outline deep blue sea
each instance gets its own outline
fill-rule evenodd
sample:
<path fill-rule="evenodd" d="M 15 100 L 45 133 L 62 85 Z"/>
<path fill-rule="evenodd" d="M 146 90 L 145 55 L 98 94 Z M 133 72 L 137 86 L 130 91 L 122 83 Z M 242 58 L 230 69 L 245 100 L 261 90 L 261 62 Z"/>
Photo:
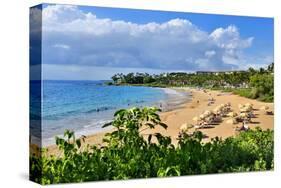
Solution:
<path fill-rule="evenodd" d="M 128 108 L 136 106 L 140 107 L 147 106 L 155 106 L 162 107 L 164 111 L 177 107 L 189 98 L 187 92 L 181 92 L 170 89 L 168 89 L 134 86 L 109 86 L 104 84 L 104 81 L 43 81 L 42 86 L 43 89 L 42 94 L 42 104 L 43 108 L 42 113 L 42 127 L 43 145 L 54 144 L 54 136 L 58 135 L 62 135 L 65 129 L 69 129 L 74 130 L 77 135 L 87 135 L 102 131 L 102 125 L 111 120 L 115 111 L 121 108 Z"/>

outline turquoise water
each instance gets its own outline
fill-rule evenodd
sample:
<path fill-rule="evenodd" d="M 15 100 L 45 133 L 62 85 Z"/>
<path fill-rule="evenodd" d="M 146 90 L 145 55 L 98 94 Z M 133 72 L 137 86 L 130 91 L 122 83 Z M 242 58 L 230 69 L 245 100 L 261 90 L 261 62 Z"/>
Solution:
<path fill-rule="evenodd" d="M 165 110 L 168 110 L 177 106 L 187 99 L 187 94 L 169 89 L 153 88 L 149 87 L 123 86 L 109 86 L 104 84 L 104 81 L 43 81 L 43 95 L 42 126 L 43 145 L 54 144 L 54 136 L 58 135 L 62 135 L 65 129 L 70 129 L 75 131 L 78 135 L 82 135 L 92 134 L 96 132 L 102 131 L 102 125 L 111 120 L 115 111 L 121 108 L 128 108 L 136 106 L 140 107 L 147 106 L 156 106 L 161 107 Z"/>

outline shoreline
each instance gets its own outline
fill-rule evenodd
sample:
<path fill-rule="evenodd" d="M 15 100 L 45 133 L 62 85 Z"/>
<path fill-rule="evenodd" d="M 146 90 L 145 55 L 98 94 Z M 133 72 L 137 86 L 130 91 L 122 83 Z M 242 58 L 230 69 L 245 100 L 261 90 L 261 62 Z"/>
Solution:
<path fill-rule="evenodd" d="M 96 134 L 105 132 L 109 132 L 114 127 L 101 128 L 106 123 L 112 121 L 115 111 L 122 108 L 131 108 L 136 106 L 141 108 L 147 106 L 154 106 L 162 109 L 162 112 L 166 112 L 177 109 L 182 107 L 182 105 L 191 100 L 190 94 L 180 89 L 166 88 L 152 88 L 152 90 L 155 90 L 155 93 L 161 92 L 163 96 L 158 98 L 158 94 L 156 94 L 152 101 L 140 103 L 131 106 L 125 107 L 118 107 L 114 110 L 110 110 L 102 111 L 98 113 L 89 115 L 88 118 L 92 122 L 78 126 L 75 130 L 75 126 L 69 128 L 68 129 L 76 131 L 75 132 L 76 137 L 95 135 Z M 50 133 L 46 128 L 45 132 L 49 135 L 43 138 L 42 139 L 42 147 L 49 147 L 55 144 L 55 136 L 62 137 L 66 128 L 59 133 L 61 134 L 55 133 Z M 136 85 L 132 87 L 137 87 Z M 147 87 L 150 88 L 152 87 Z M 44 131 L 43 134 L 44 136 Z"/>
<path fill-rule="evenodd" d="M 220 92 L 222 91 L 206 90 L 208 92 L 206 93 L 202 90 L 185 87 L 180 88 L 176 87 L 173 87 L 169 89 L 180 90 L 184 90 L 191 95 L 191 100 L 183 103 L 181 107 L 171 110 L 172 111 L 161 112 L 160 115 L 161 120 L 169 126 L 166 130 L 160 127 L 158 127 L 152 130 L 146 130 L 142 132 L 143 135 L 152 134 L 158 132 L 166 136 L 170 136 L 173 144 L 176 144 L 178 135 L 181 125 L 185 123 L 190 124 L 194 124 L 193 117 L 198 115 L 202 113 L 206 110 L 211 110 L 215 108 L 218 104 L 224 103 L 231 102 L 233 110 L 236 112 L 238 111 L 238 104 L 244 104 L 248 102 L 252 103 L 255 109 L 259 109 L 260 107 L 264 105 L 268 106 L 270 110 L 274 111 L 274 103 L 267 103 L 243 97 L 230 93 Z M 238 125 L 227 124 L 226 122 L 228 118 L 223 118 L 223 121 L 218 125 L 213 128 L 209 129 L 199 129 L 202 133 L 208 136 L 208 137 L 204 139 L 204 142 L 208 142 L 213 138 L 217 136 L 223 139 L 231 136 L 235 136 L 234 126 Z M 252 129 L 257 126 L 261 127 L 263 129 L 274 129 L 274 115 L 267 115 L 263 114 L 260 110 L 253 111 L 257 117 L 252 120 L 254 121 L 248 125 Z M 102 140 L 105 134 L 112 131 L 112 129 L 105 131 L 92 134 L 87 136 L 83 145 L 91 144 L 102 145 Z M 46 146 L 48 150 L 47 155 L 60 155 L 58 149 L 56 145 Z M 215 98 L 216 102 L 208 107 L 208 99 L 211 97 Z M 194 131 L 193 127 L 190 131 Z"/>

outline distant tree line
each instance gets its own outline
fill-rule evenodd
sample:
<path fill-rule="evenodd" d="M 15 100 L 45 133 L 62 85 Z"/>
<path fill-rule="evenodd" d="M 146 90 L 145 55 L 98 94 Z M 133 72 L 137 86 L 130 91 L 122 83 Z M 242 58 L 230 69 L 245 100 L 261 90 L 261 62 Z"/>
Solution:
<path fill-rule="evenodd" d="M 250 68 L 246 71 L 238 71 L 216 72 L 190 73 L 182 72 L 162 73 L 157 75 L 155 74 L 152 75 L 147 73 L 131 73 L 125 74 L 119 73 L 112 76 L 112 80 L 114 85 L 144 85 L 157 87 L 182 86 L 186 86 L 201 87 L 213 89 L 245 89 L 237 93 L 250 98 L 259 98 L 264 101 L 273 101 L 274 89 L 274 63 L 271 63 L 267 68 L 263 68 L 257 69 Z"/>
<path fill-rule="evenodd" d="M 120 73 L 116 74 L 112 76 L 112 79 L 115 84 L 139 84 L 152 83 L 157 81 L 156 76 L 157 75 L 150 75 L 147 73 L 140 73 L 136 72 L 138 73 L 128 73 L 127 75 Z"/>

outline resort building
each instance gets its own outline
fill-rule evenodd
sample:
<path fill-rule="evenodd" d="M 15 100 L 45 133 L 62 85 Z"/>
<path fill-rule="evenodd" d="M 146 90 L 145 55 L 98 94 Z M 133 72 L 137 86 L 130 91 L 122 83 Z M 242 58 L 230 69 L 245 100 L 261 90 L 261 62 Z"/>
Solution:
<path fill-rule="evenodd" d="M 215 74 L 216 75 L 221 74 L 225 73 L 223 74 L 232 74 L 236 72 L 236 73 L 247 72 L 243 70 L 238 70 L 236 71 L 196 71 L 197 76 L 198 75 L 202 74 L 200 75 L 208 75 Z"/>

